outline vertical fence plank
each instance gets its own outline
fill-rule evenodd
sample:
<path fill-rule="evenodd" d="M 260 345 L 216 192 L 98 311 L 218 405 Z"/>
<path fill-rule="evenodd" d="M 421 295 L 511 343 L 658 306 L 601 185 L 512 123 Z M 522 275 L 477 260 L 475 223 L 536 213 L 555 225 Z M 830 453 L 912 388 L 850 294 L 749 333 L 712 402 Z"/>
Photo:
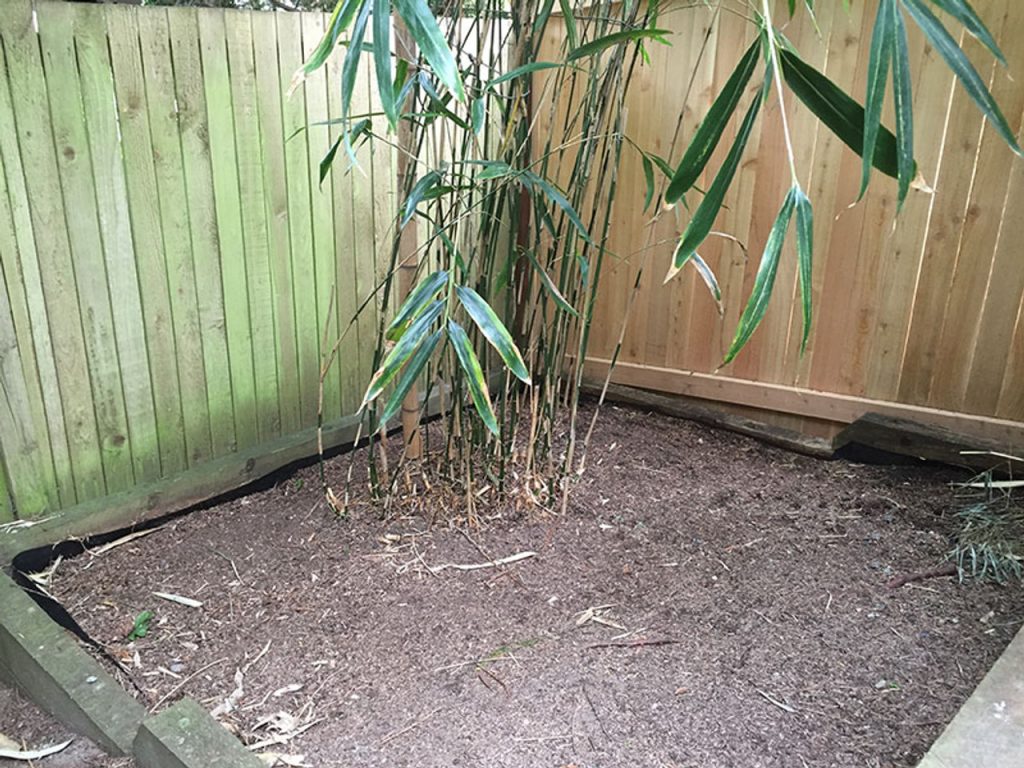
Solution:
<path fill-rule="evenodd" d="M 322 72 L 317 74 L 282 100 L 282 118 L 286 167 L 288 218 L 291 259 L 292 291 L 294 306 L 300 425 L 304 427 L 315 425 L 316 420 L 319 374 L 319 342 L 321 331 L 318 327 L 317 308 L 319 289 L 316 280 L 316 258 L 314 250 L 308 134 L 303 130 L 307 125 L 306 92 L 321 82 Z M 275 14 L 278 48 L 278 65 L 282 87 L 286 87 L 303 62 L 301 13 L 289 14 Z"/>
<path fill-rule="evenodd" d="M 161 476 L 171 476 L 187 466 L 181 395 L 179 389 L 179 369 L 160 211 L 160 199 L 156 171 L 136 8 L 108 6 L 105 11 L 127 196 L 144 328 L 144 342 L 148 351 L 149 381 L 152 390 Z"/>
<path fill-rule="evenodd" d="M 14 516 L 13 498 L 17 499 L 19 516 L 32 517 L 48 510 L 54 503 L 53 474 L 46 434 L 43 425 L 41 404 L 38 400 L 31 344 L 21 344 L 27 335 L 19 326 L 12 304 L 21 301 L 17 270 L 11 268 L 17 261 L 17 249 L 2 163 L 0 163 L 0 286 L 0 390 L 5 398 L 0 404 L 0 473 L 5 479 L 0 482 L 0 523 Z M 23 306 L 20 321 L 25 321 Z"/>
<path fill-rule="evenodd" d="M 222 286 L 228 357 L 230 365 L 230 389 L 233 405 L 233 427 L 238 449 L 243 450 L 258 445 L 256 386 L 253 371 L 252 340 L 250 334 L 249 301 L 238 165 L 235 140 L 234 110 L 227 53 L 225 11 L 218 9 L 198 9 L 198 26 L 202 63 L 202 80 L 206 104 L 209 158 L 212 165 L 212 184 L 219 250 L 217 254 Z"/>
<path fill-rule="evenodd" d="M 353 182 L 352 212 L 353 220 L 352 257 L 354 262 L 354 274 L 358 307 L 366 303 L 356 321 L 359 349 L 359 382 L 368 382 L 373 370 L 373 359 L 376 342 L 378 309 L 380 305 L 380 293 L 376 292 L 377 284 L 376 261 L 378 256 L 374 220 L 374 197 L 373 154 L 368 144 L 364 144 L 355 151 L 358 168 L 351 171 Z M 363 55 L 353 93 L 351 114 L 369 113 L 372 108 L 372 98 L 370 94 L 370 55 Z"/>
<path fill-rule="evenodd" d="M 357 409 L 367 380 L 361 378 L 359 361 L 360 349 L 357 328 L 352 323 L 358 304 L 358 290 L 356 278 L 357 253 L 355 249 L 353 208 L 354 180 L 357 173 L 350 170 L 350 161 L 344 149 L 340 148 L 325 186 L 330 183 L 334 221 L 334 268 L 336 276 L 336 309 L 338 333 L 345 336 L 339 346 L 332 368 L 336 371 L 340 381 L 342 414 L 354 413 Z M 341 120 L 340 87 L 341 57 L 332 57 L 327 63 L 329 82 L 329 112 L 331 120 Z M 341 126 L 333 125 L 330 134 L 330 141 L 334 141 L 341 137 Z"/>
<path fill-rule="evenodd" d="M 900 401 L 918 404 L 928 404 L 933 372 L 939 361 L 936 356 L 948 295 L 948 285 L 952 277 L 982 133 L 983 123 L 977 109 L 960 86 L 954 89 L 949 112 L 941 162 L 935 182 L 935 196 L 926 242 L 919 268 L 919 276 L 898 393 Z M 963 43 L 967 51 L 976 53 L 981 46 L 965 35 Z"/>
<path fill-rule="evenodd" d="M 7 57 L 9 89 L 18 132 L 26 196 L 31 215 L 42 290 L 35 302 L 44 301 L 55 365 L 58 389 L 45 391 L 48 421 L 63 421 L 67 437 L 70 472 L 66 479 L 73 477 L 74 487 L 65 486 L 61 495 L 63 503 L 101 496 L 104 490 L 103 471 L 98 445 L 92 393 L 75 281 L 53 141 L 47 91 L 37 37 L 32 26 L 30 5 L 25 2 L 8 5 L 0 19 L 0 29 Z"/>
<path fill-rule="evenodd" d="M 251 17 L 254 43 L 257 98 L 263 156 L 265 202 L 265 215 L 269 223 L 271 279 L 277 345 L 276 349 L 281 431 L 286 434 L 298 429 L 301 422 L 300 397 L 290 242 L 287 167 L 284 141 L 282 107 L 282 85 L 278 67 L 276 26 L 273 14 L 254 13 Z"/>
<path fill-rule="evenodd" d="M 316 325 L 318 337 L 327 342 L 320 355 L 327 355 L 338 335 L 337 304 L 340 300 L 333 231 L 335 225 L 332 204 L 332 183 L 329 178 L 320 184 L 318 170 L 320 161 L 329 149 L 331 132 L 328 125 L 316 125 L 329 120 L 329 68 L 325 66 L 306 81 L 305 90 L 307 127 L 303 142 L 308 152 L 308 165 L 311 182 L 311 205 L 313 225 L 313 254 L 316 272 Z M 323 416 L 326 422 L 342 416 L 339 367 L 335 364 L 327 371 L 323 384 Z M 303 60 L 314 51 L 325 29 L 324 16 L 317 13 L 302 13 L 302 38 Z"/>
<path fill-rule="evenodd" d="M 168 15 L 165 8 L 139 8 L 137 12 L 159 203 L 178 368 L 178 383 L 181 397 L 187 460 L 190 467 L 211 456 L 212 446 L 201 322 L 199 312 L 188 201 L 182 152 L 178 106 L 176 97 L 170 46 Z"/>
<path fill-rule="evenodd" d="M 54 3 L 41 5 L 38 10 L 39 36 L 48 88 L 52 129 L 57 155 L 59 178 L 63 199 L 89 373 L 93 388 L 92 404 L 95 415 L 105 484 L 98 487 L 98 495 L 130 488 L 134 481 L 118 358 L 94 181 L 94 173 L 77 70 L 74 34 L 75 4 Z"/>
<path fill-rule="evenodd" d="M 942 331 L 938 339 L 937 359 L 942 360 L 942 370 L 935 373 L 929 394 L 932 405 L 952 410 L 962 409 L 971 369 L 971 362 L 982 339 L 977 335 L 990 276 L 1009 177 L 1004 171 L 1007 164 L 1006 143 L 986 121 L 975 165 L 975 179 L 968 202 L 956 260 L 950 284 Z M 1014 135 L 1019 132 L 1021 111 L 1024 106 L 1024 89 L 1002 67 L 995 67 L 992 92 L 1007 117 Z M 1024 15 L 1004 5 L 1000 15 L 995 15 L 992 9 L 988 18 L 1003 48 L 1012 51 L 1024 32 Z M 1018 71 L 1024 57 L 1011 54 Z"/>
<path fill-rule="evenodd" d="M 136 483 L 160 477 L 160 460 L 153 395 L 149 374 L 149 362 L 137 269 L 137 257 L 132 236 L 126 184 L 105 18 L 102 14 L 79 4 L 75 13 L 75 45 L 95 187 L 97 208 L 116 347 L 118 372 L 125 403 L 128 442 Z"/>
<path fill-rule="evenodd" d="M 899 379 L 906 336 L 911 314 L 918 267 L 931 212 L 933 195 L 912 189 L 884 247 L 885 251 L 876 281 L 876 322 L 872 336 L 866 387 L 867 396 L 885 400 L 895 399 Z M 909 32 L 910 64 L 917 77 L 913 90 L 913 102 L 916 113 L 935 115 L 936 119 L 917 122 L 915 152 L 920 172 L 930 184 L 937 176 L 944 136 L 945 118 L 951 95 L 952 75 L 932 47 L 925 44 L 924 36 L 912 28 Z"/>
<path fill-rule="evenodd" d="M 275 317 L 271 272 L 270 222 L 266 213 L 270 210 L 264 183 L 263 141 L 260 110 L 258 104 L 254 42 L 252 28 L 253 12 L 226 13 L 225 18 L 236 152 L 248 299 L 248 315 L 256 392 L 258 440 L 267 441 L 281 434 L 280 400 Z"/>
<path fill-rule="evenodd" d="M 37 457 L 34 475 L 45 486 L 45 502 L 40 506 L 41 498 L 18 498 L 22 513 L 30 516 L 60 506 L 60 493 L 48 429 L 56 430 L 63 450 L 61 456 L 66 486 L 71 486 L 70 469 L 62 418 L 49 428 L 42 393 L 45 381 L 56 390 L 56 377 L 46 324 L 45 306 L 40 308 L 34 324 L 30 296 L 42 297 L 30 218 L 24 194 L 24 184 L 14 131 L 0 132 L 0 275 L 6 287 L 5 294 L 11 308 L 11 319 L 26 387 Z M 0 47 L 0 122 L 14 126 L 14 116 L 7 85 L 6 55 Z M 15 512 L 9 472 L 0 503 L 6 504 L 11 516 Z M 0 454 L 9 441 L 0 434 Z M 36 337 L 41 341 L 37 350 Z M 34 304 L 42 305 L 41 299 Z M 17 450 L 8 446 L 6 450 Z"/>
<path fill-rule="evenodd" d="M 222 456 L 236 449 L 230 369 L 226 335 L 220 257 L 221 246 L 217 227 L 206 104 L 200 58 L 196 9 L 187 8 L 168 15 L 170 40 L 174 78 L 174 89 L 191 240 L 196 299 L 204 366 L 211 441 L 211 456 Z"/>

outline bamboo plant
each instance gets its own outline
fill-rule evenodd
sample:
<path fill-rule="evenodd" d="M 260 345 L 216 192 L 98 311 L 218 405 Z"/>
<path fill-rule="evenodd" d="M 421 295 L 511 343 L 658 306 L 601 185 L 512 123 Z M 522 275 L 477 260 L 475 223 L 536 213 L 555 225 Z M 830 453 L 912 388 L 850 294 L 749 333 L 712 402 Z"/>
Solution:
<path fill-rule="evenodd" d="M 536 499 L 561 498 L 578 460 L 577 427 L 583 363 L 602 271 L 623 152 L 639 152 L 645 179 L 645 204 L 661 210 L 685 204 L 688 221 L 672 250 L 668 280 L 687 266 L 696 269 L 719 302 L 718 280 L 699 253 L 721 211 L 757 120 L 768 100 L 777 99 L 792 183 L 761 251 L 756 277 L 724 362 L 740 353 L 765 314 L 790 224 L 794 220 L 805 346 L 812 317 L 813 204 L 801 184 L 785 109 L 791 94 L 862 159 L 861 197 L 875 170 L 896 180 L 900 208 L 914 185 L 924 188 L 914 161 L 911 73 L 908 66 L 907 20 L 917 25 L 981 111 L 1016 154 L 1022 150 L 988 88 L 947 27 L 952 22 L 977 38 L 1003 66 L 1007 63 L 993 36 L 966 0 L 877 0 L 866 90 L 862 103 L 805 61 L 779 28 L 773 12 L 815 14 L 815 0 L 699 0 L 626 0 L 557 0 L 565 34 L 558 60 L 539 60 L 540 45 L 556 8 L 554 0 L 339 0 L 318 48 L 296 74 L 296 84 L 334 55 L 342 56 L 342 132 L 321 166 L 321 175 L 356 163 L 355 145 L 394 146 L 411 170 L 403 177 L 387 275 L 365 303 L 377 302 L 381 318 L 374 373 L 361 403 L 370 430 L 384 430 L 417 384 L 447 401 L 443 463 L 472 506 L 474 485 L 486 482 L 505 492 L 513 469 Z M 663 157 L 633 143 L 623 130 L 625 96 L 651 45 L 671 45 L 670 33 L 657 25 L 663 11 L 698 5 L 748 18 L 754 38 L 687 144 Z M 381 114 L 350 113 L 357 71 L 365 53 L 371 54 Z M 403 261 L 402 234 L 417 226 L 414 288 L 393 308 L 394 280 Z M 738 118 L 740 127 L 718 169 L 708 167 L 728 125 Z M 891 74 L 895 124 L 891 131 L 880 120 Z M 735 113 L 752 83 L 757 90 L 741 118 Z M 395 29 L 406 32 L 414 45 L 394 46 Z M 705 190 L 696 186 L 706 171 L 712 180 Z"/>

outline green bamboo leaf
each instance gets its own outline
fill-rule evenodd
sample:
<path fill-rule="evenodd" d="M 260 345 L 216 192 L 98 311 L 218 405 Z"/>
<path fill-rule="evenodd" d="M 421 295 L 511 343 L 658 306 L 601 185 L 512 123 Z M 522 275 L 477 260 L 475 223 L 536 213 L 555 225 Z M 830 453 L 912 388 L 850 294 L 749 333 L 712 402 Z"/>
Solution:
<path fill-rule="evenodd" d="M 479 97 L 472 102 L 471 111 L 471 123 L 473 135 L 479 135 L 483 129 L 486 116 L 486 97 Z"/>
<path fill-rule="evenodd" d="M 810 201 L 801 188 L 795 186 L 795 205 L 797 244 L 798 270 L 803 318 L 803 329 L 800 350 L 800 355 L 804 353 L 809 337 L 812 314 L 812 272 L 813 250 L 813 209 Z"/>
<path fill-rule="evenodd" d="M 560 7 L 562 14 L 568 40 L 569 50 L 577 48 L 579 39 L 574 12 L 572 7 L 571 0 L 559 0 Z"/>
<path fill-rule="evenodd" d="M 428 362 L 437 346 L 443 333 L 443 329 L 438 329 L 417 347 L 414 353 L 409 359 L 405 366 L 393 392 L 388 399 L 380 416 L 380 424 L 384 425 L 393 417 L 400 407 L 402 402 Z"/>
<path fill-rule="evenodd" d="M 665 159 L 654 153 L 647 153 L 647 155 L 653 162 L 667 179 L 671 180 L 675 172 L 674 170 Z"/>
<path fill-rule="evenodd" d="M 391 52 L 391 0 L 366 0 L 372 3 L 372 18 L 374 43 L 373 54 L 377 83 L 383 110 L 392 129 L 397 128 L 398 118 L 398 106 L 395 99 L 395 90 L 393 84 Z"/>
<path fill-rule="evenodd" d="M 523 382 L 530 383 L 529 373 L 521 355 L 508 330 L 489 304 L 474 290 L 467 286 L 456 286 L 456 292 L 460 301 L 483 335 L 494 348 L 512 373 Z"/>
<path fill-rule="evenodd" d="M 653 163 L 647 155 L 643 153 L 642 158 L 642 163 L 645 180 L 645 197 L 644 201 L 643 212 L 646 213 L 653 199 L 655 191 L 655 184 Z"/>
<path fill-rule="evenodd" d="M 724 162 L 685 230 L 676 249 L 673 260 L 673 270 L 670 275 L 680 270 L 693 255 L 709 234 L 715 219 L 720 211 L 725 194 L 732 181 L 741 159 L 764 97 L 766 88 L 762 88 L 749 107 L 732 146 Z M 766 78 L 766 84 L 770 81 Z"/>
<path fill-rule="evenodd" d="M 456 97 L 461 102 L 465 102 L 465 94 L 460 74 L 453 54 L 426 0 L 394 0 L 394 7 L 405 23 L 424 58 L 438 78 Z"/>
<path fill-rule="evenodd" d="M 479 362 L 471 343 L 464 329 L 454 320 L 448 319 L 448 334 L 461 367 L 465 373 L 468 388 L 476 410 L 486 426 L 493 434 L 497 435 L 499 431 L 495 415 L 490 400 L 486 381 Z"/>
<path fill-rule="evenodd" d="M 859 155 L 863 155 L 865 109 L 827 77 L 804 62 L 791 50 L 779 48 L 779 56 L 783 75 L 792 92 L 839 138 Z M 897 144 L 895 136 L 885 127 L 880 126 L 872 161 L 875 168 L 893 178 L 898 178 Z"/>
<path fill-rule="evenodd" d="M 1002 52 L 985 24 L 966 0 L 931 0 L 935 5 L 952 16 L 989 50 L 1003 66 L 1007 66 L 1007 62 Z"/>
<path fill-rule="evenodd" d="M 728 364 L 745 345 L 763 318 L 768 306 L 777 272 L 780 255 L 799 191 L 799 187 L 792 187 L 788 193 L 769 234 L 755 280 L 751 295 L 740 319 L 734 339 L 722 365 Z"/>
<path fill-rule="evenodd" d="M 721 307 L 721 290 L 716 276 L 714 272 L 699 254 L 695 253 L 691 256 L 691 261 L 717 304 Z"/>
<path fill-rule="evenodd" d="M 920 0 L 902 0 L 904 7 L 924 33 L 927 39 L 943 58 L 959 80 L 969 96 L 1014 152 L 1019 155 L 1024 155 L 1011 129 L 992 95 L 976 70 L 955 40 L 941 23 Z"/>
<path fill-rule="evenodd" d="M 387 355 L 378 370 L 374 373 L 363 399 L 362 405 L 364 406 L 376 399 L 395 377 L 429 331 L 430 327 L 440 314 L 446 303 L 439 298 L 417 317 Z"/>
<path fill-rule="evenodd" d="M 419 203 L 428 198 L 428 194 L 433 188 L 437 187 L 442 177 L 441 172 L 435 170 L 427 173 L 416 182 L 411 191 L 403 207 L 403 213 L 399 227 L 402 228 L 406 226 L 413 216 Z"/>
<path fill-rule="evenodd" d="M 890 3 L 894 30 L 893 65 L 894 100 L 896 127 L 898 174 L 898 201 L 897 210 L 901 209 L 907 196 L 916 171 L 914 160 L 913 111 L 911 78 L 906 27 L 897 3 Z"/>
<path fill-rule="evenodd" d="M 705 168 L 740 100 L 756 66 L 762 40 L 759 36 L 745 53 L 695 133 L 678 167 L 674 173 L 665 195 L 665 203 L 674 204 L 689 190 Z"/>
<path fill-rule="evenodd" d="M 545 0 L 534 22 L 532 29 L 532 34 L 534 38 L 538 38 L 542 34 L 545 29 L 553 9 L 554 0 Z"/>
<path fill-rule="evenodd" d="M 555 62 L 532 62 L 513 69 L 487 82 L 484 87 L 484 90 L 492 90 L 497 86 L 501 84 L 536 72 L 565 66 L 561 63 Z"/>
<path fill-rule="evenodd" d="M 385 332 L 386 340 L 397 341 L 404 334 L 410 325 L 425 307 L 447 283 L 449 275 L 446 271 L 441 270 L 431 274 L 420 282 L 408 295 Z"/>
<path fill-rule="evenodd" d="M 353 26 L 349 44 L 342 67 L 341 87 L 342 117 L 348 116 L 357 75 L 361 60 L 361 49 L 372 5 L 370 0 L 365 1 Z"/>
<path fill-rule="evenodd" d="M 351 23 L 363 0 L 339 0 L 328 21 L 326 31 L 314 51 L 293 76 L 289 90 L 294 90 L 308 75 L 323 65 L 334 49 L 340 37 Z"/>
<path fill-rule="evenodd" d="M 527 251 L 527 256 L 531 262 L 545 292 L 551 297 L 554 302 L 562 311 L 566 312 L 574 317 L 578 317 L 578 313 L 569 303 L 558 289 L 544 268 L 540 265 L 532 251 Z"/>
<path fill-rule="evenodd" d="M 347 142 L 349 146 L 353 146 L 353 142 L 358 139 L 364 141 L 369 138 L 372 125 L 368 118 L 364 118 L 345 130 L 334 142 L 319 164 L 319 183 L 321 187 L 331 169 L 338 149 L 343 142 Z"/>
<path fill-rule="evenodd" d="M 892 9 L 895 5 L 895 0 L 882 0 L 876 15 L 869 55 L 868 77 L 865 104 L 865 116 L 863 133 L 862 162 L 862 177 L 858 200 L 862 198 L 868 188 L 881 120 L 889 67 L 892 57 L 894 32 L 892 22 Z"/>
<path fill-rule="evenodd" d="M 671 30 L 659 29 L 637 29 L 617 32 L 598 38 L 571 50 L 566 59 L 567 63 L 598 54 L 606 49 L 623 43 L 639 41 L 646 39 L 654 39 L 667 44 L 665 36 L 671 34 Z"/>
<path fill-rule="evenodd" d="M 479 163 L 484 167 L 476 176 L 477 180 L 489 180 L 514 175 L 515 171 L 511 166 L 506 163 L 499 161 L 486 161 Z"/>
<path fill-rule="evenodd" d="M 565 196 L 550 182 L 532 172 L 524 171 L 519 178 L 528 188 L 532 185 L 537 187 L 551 202 L 562 210 L 584 240 L 590 244 L 594 244 L 577 212 Z"/>

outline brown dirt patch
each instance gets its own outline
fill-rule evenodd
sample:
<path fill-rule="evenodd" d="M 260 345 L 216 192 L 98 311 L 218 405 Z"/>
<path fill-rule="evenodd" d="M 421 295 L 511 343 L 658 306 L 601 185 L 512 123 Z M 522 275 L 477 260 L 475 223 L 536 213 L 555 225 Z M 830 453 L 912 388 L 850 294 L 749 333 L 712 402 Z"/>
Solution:
<path fill-rule="evenodd" d="M 32 765 L 44 766 L 48 768 L 130 768 L 135 764 L 128 758 L 111 758 L 91 741 L 72 732 L 57 720 L 41 710 L 18 692 L 0 683 L 0 733 L 16 742 L 19 749 L 35 750 L 63 743 L 69 739 L 73 742 L 65 749 L 45 759 L 31 763 L 0 758 L 0 768 L 25 768 Z"/>
<path fill-rule="evenodd" d="M 55 592 L 91 636 L 132 660 L 132 678 L 149 702 L 188 694 L 212 710 L 233 692 L 241 668 L 244 693 L 225 720 L 251 741 L 268 735 L 258 722 L 282 710 L 313 726 L 282 750 L 305 754 L 311 766 L 745 766 L 908 766 L 916 764 L 1024 620 L 1024 596 L 1019 589 L 936 580 L 890 592 L 884 584 L 894 572 L 933 566 L 947 549 L 950 471 L 820 462 L 690 423 L 611 406 L 603 412 L 584 474 L 565 516 L 521 515 L 502 505 L 483 505 L 484 528 L 467 533 L 412 517 L 382 522 L 364 505 L 354 521 L 337 521 L 319 496 L 316 468 L 302 470 L 276 487 L 177 519 L 156 532 L 97 557 L 86 554 L 60 566 Z M 503 568 L 428 573 L 426 565 L 471 564 L 531 550 L 538 555 Z M 150 635 L 127 648 L 123 637 L 134 616 L 147 608 L 157 613 Z M 158 600 L 154 590 L 203 600 L 198 610 Z M 579 624 L 581 614 L 596 606 L 610 606 L 594 620 Z M 343 476 L 348 457 L 331 461 L 331 477 Z"/>

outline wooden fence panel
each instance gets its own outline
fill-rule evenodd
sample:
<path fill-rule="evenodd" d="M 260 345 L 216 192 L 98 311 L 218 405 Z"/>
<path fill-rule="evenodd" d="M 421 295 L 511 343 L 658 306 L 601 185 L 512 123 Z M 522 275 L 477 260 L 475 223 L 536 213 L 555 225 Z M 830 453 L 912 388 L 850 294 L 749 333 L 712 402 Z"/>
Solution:
<path fill-rule="evenodd" d="M 321 13 L 262 13 L 190 8 L 154 8 L 15 0 L 0 15 L 0 225 L 0 520 L 27 518 L 147 487 L 235 454 L 306 437 L 317 422 L 321 344 L 331 344 L 378 279 L 377 244 L 394 212 L 390 153 L 383 146 L 364 158 L 367 173 L 335 174 L 320 185 L 314 175 L 336 129 L 325 125 L 305 131 L 306 123 L 335 117 L 340 69 L 333 63 L 287 97 L 284 91 L 294 71 L 319 40 L 327 18 Z M 330 424 L 355 412 L 369 369 L 377 303 L 368 315 L 325 382 L 324 416 Z M 367 56 L 360 99 L 370 105 Z"/>
<path fill-rule="evenodd" d="M 877 409 L 1002 439 L 1019 448 L 1024 442 L 1024 332 L 1020 315 L 1024 300 L 1024 271 L 1011 261 L 1024 211 L 1020 187 L 1021 164 L 983 119 L 935 52 L 910 24 L 918 166 L 935 193 L 913 191 L 899 217 L 895 214 L 896 182 L 876 173 L 867 197 L 853 208 L 859 185 L 861 160 L 825 129 L 787 92 L 785 108 L 793 131 L 798 174 L 815 207 L 814 322 L 806 354 L 799 356 L 801 322 L 793 243 L 786 244 L 774 296 L 760 329 L 734 362 L 718 371 L 756 272 L 764 241 L 789 182 L 776 97 L 772 96 L 751 137 L 746 156 L 714 229 L 737 239 L 712 238 L 701 251 L 719 276 L 725 307 L 721 319 L 694 275 L 684 274 L 662 287 L 675 243 L 689 217 L 684 209 L 643 214 L 643 169 L 636 153 L 625 152 L 609 247 L 624 261 L 612 262 L 604 277 L 588 357 L 591 376 L 604 375 L 613 356 L 625 308 L 633 307 L 614 380 L 774 412 L 770 419 L 809 426 L 803 419 L 827 420 L 827 431 L 867 410 Z M 749 21 L 701 4 L 682 4 L 658 21 L 675 33 L 672 46 L 647 45 L 651 63 L 639 72 L 628 99 L 627 135 L 640 145 L 678 162 L 703 113 L 754 34 Z M 808 59 L 862 101 L 876 0 L 844 8 L 838 2 L 818 9 L 817 30 L 805 14 L 787 25 L 786 34 Z M 1001 41 L 1010 66 L 996 66 L 977 41 L 965 34 L 961 43 L 988 80 L 1013 129 L 1019 131 L 1024 113 L 1024 50 L 1013 46 L 1024 31 L 1024 6 L 1012 0 L 980 0 L 974 5 Z M 558 58 L 565 32 L 555 20 L 539 58 Z M 708 168 L 716 170 L 736 127 L 731 125 Z M 545 116 L 552 107 L 540 97 L 545 76 L 535 77 L 538 115 Z M 680 136 L 672 141 L 674 125 L 682 113 Z M 696 72 L 692 86 L 680 73 Z M 776 2 L 781 19 L 787 4 Z M 891 106 L 883 117 L 891 125 Z"/>

